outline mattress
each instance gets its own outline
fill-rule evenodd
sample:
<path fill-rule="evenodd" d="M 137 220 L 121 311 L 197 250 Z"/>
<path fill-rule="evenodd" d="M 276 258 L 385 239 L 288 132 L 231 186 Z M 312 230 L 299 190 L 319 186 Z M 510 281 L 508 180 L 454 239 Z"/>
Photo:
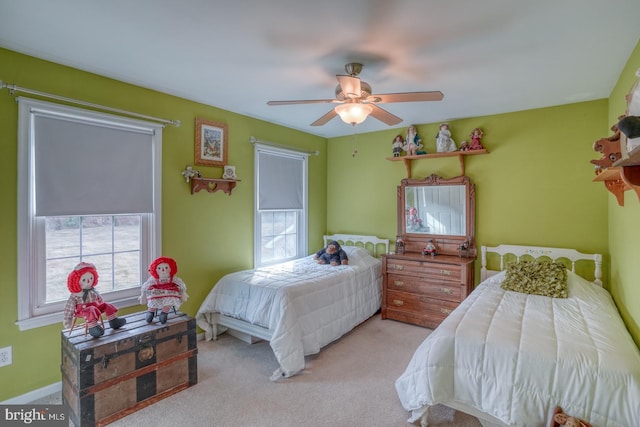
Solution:
<path fill-rule="evenodd" d="M 569 271 L 569 298 L 552 298 L 503 290 L 500 285 L 506 273 L 502 272 L 482 282 L 442 324 L 420 344 L 403 374 L 395 381 L 396 389 L 403 407 L 412 413 L 410 421 L 418 420 L 431 405 L 440 404 L 471 408 L 474 414 L 486 414 L 488 420 L 499 420 L 503 425 L 524 426 L 545 426 L 549 415 L 557 405 L 571 415 L 587 420 L 594 426 L 626 427 L 640 425 L 640 352 L 627 331 L 611 297 L 606 291 Z"/>
<path fill-rule="evenodd" d="M 222 314 L 267 329 L 271 335 L 270 344 L 280 365 L 271 379 L 293 376 L 304 368 L 304 356 L 318 353 L 322 347 L 337 339 L 374 314 L 380 309 L 382 289 L 381 261 L 362 248 L 343 246 L 349 258 L 349 264 L 337 266 L 317 264 L 311 256 L 272 266 L 228 274 L 215 285 L 201 306 L 196 316 L 197 323 L 205 332 L 205 339 L 212 340 L 216 332 L 216 315 Z"/>

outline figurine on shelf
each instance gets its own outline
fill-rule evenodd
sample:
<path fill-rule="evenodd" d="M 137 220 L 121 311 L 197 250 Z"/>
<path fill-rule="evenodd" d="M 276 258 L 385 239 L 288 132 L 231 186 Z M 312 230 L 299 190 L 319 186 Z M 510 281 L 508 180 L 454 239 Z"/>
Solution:
<path fill-rule="evenodd" d="M 471 141 L 471 143 L 469 147 L 469 150 L 483 150 L 484 148 L 482 144 L 481 145 L 481 140 L 483 136 L 483 131 L 479 128 L 475 128 L 470 135 Z"/>
<path fill-rule="evenodd" d="M 432 239 L 429 239 L 427 244 L 423 250 L 422 253 L 424 255 L 436 256 L 437 254 L 437 249 Z"/>
<path fill-rule="evenodd" d="M 593 145 L 593 150 L 602 154 L 601 158 L 596 160 L 591 160 L 591 163 L 595 165 L 596 174 L 599 174 L 602 170 L 612 166 L 615 161 L 622 159 L 621 148 L 621 140 L 620 131 L 617 123 L 610 128 L 614 133 L 612 136 L 601 138 L 595 141 Z M 619 119 L 623 117 L 624 116 L 620 116 Z"/>
<path fill-rule="evenodd" d="M 195 177 L 200 178 L 202 174 L 198 171 L 193 169 L 191 165 L 187 165 L 185 169 L 181 173 L 185 178 L 187 183 L 188 183 L 192 180 L 191 179 Z"/>
<path fill-rule="evenodd" d="M 231 179 L 235 180 L 236 178 L 235 170 L 235 166 L 225 165 L 223 169 L 224 169 L 224 172 L 222 176 L 222 179 Z"/>
<path fill-rule="evenodd" d="M 400 157 L 404 147 L 405 143 L 405 141 L 402 135 L 398 134 L 394 139 L 392 143 L 392 147 L 393 157 Z"/>
<path fill-rule="evenodd" d="M 419 154 L 419 151 L 423 148 L 422 141 L 420 137 L 417 133 L 415 126 L 412 125 L 407 128 L 407 135 L 405 141 L 404 149 L 409 156 L 415 155 Z M 422 154 L 426 154 L 424 151 Z"/>
<path fill-rule="evenodd" d="M 454 140 L 451 138 L 451 134 L 448 123 L 442 123 L 439 127 L 439 131 L 436 137 L 436 142 L 437 152 L 452 152 L 457 150 Z"/>

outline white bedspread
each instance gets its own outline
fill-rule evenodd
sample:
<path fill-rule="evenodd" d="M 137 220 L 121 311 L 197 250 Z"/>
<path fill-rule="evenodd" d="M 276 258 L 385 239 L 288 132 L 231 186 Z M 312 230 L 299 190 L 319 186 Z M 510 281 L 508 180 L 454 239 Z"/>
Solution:
<path fill-rule="evenodd" d="M 569 299 L 558 299 L 507 291 L 499 288 L 504 272 L 486 280 L 418 347 L 405 372 L 396 380 L 396 388 L 403 407 L 413 412 L 411 420 L 419 419 L 429 405 L 452 403 L 468 407 L 501 420 L 505 425 L 522 426 L 545 426 L 550 412 L 557 404 L 567 413 L 586 420 L 598 427 L 623 427 L 640 426 L 640 353 L 626 329 L 608 292 L 569 272 Z"/>
<path fill-rule="evenodd" d="M 318 353 L 322 347 L 337 339 L 374 314 L 381 307 L 381 261 L 371 256 L 364 248 L 342 246 L 349 256 L 349 265 L 334 266 L 317 264 L 311 256 L 285 263 L 259 269 L 242 271 L 226 275 L 216 284 L 201 306 L 196 316 L 197 323 L 205 332 L 206 339 L 211 340 L 215 335 L 215 314 L 220 313 L 270 329 L 271 337 L 270 344 L 280 365 L 272 378 L 293 376 L 304 368 L 304 356 Z"/>

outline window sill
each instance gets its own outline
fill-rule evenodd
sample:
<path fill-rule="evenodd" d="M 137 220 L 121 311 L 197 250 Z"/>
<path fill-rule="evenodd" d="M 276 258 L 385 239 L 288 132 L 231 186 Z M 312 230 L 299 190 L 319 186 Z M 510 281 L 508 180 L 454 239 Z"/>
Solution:
<path fill-rule="evenodd" d="M 16 321 L 15 323 L 21 331 L 47 326 L 54 324 L 59 324 L 62 328 L 63 312 L 59 312 L 51 313 L 32 317 L 25 319 Z M 136 305 L 139 305 L 140 303 L 137 297 L 130 297 L 115 301 L 109 301 L 119 309 Z"/>

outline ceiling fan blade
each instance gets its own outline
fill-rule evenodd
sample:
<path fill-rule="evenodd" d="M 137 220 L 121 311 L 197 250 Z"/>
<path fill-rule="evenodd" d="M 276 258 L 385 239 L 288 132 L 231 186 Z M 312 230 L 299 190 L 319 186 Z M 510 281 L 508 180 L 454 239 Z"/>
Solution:
<path fill-rule="evenodd" d="M 311 126 L 321 126 L 327 123 L 328 122 L 338 114 L 335 111 L 335 109 L 331 109 L 331 110 L 321 117 L 312 123 L 311 122 Z"/>
<path fill-rule="evenodd" d="M 321 99 L 317 100 L 299 100 L 277 101 L 268 101 L 267 104 L 272 106 L 283 105 L 305 104 L 326 103 L 338 103 L 342 101 L 335 99 Z"/>
<path fill-rule="evenodd" d="M 359 78 L 351 76 L 343 75 L 336 75 L 345 98 L 360 98 L 361 94 L 361 82 Z"/>
<path fill-rule="evenodd" d="M 375 118 L 390 126 L 399 124 L 404 120 L 383 109 L 374 104 L 368 104 L 374 107 L 370 115 Z"/>
<path fill-rule="evenodd" d="M 412 92 L 400 93 L 378 94 L 372 96 L 376 98 L 380 98 L 380 103 L 414 102 L 433 101 L 439 101 L 443 99 L 444 95 L 439 91 L 431 91 L 427 92 Z"/>

